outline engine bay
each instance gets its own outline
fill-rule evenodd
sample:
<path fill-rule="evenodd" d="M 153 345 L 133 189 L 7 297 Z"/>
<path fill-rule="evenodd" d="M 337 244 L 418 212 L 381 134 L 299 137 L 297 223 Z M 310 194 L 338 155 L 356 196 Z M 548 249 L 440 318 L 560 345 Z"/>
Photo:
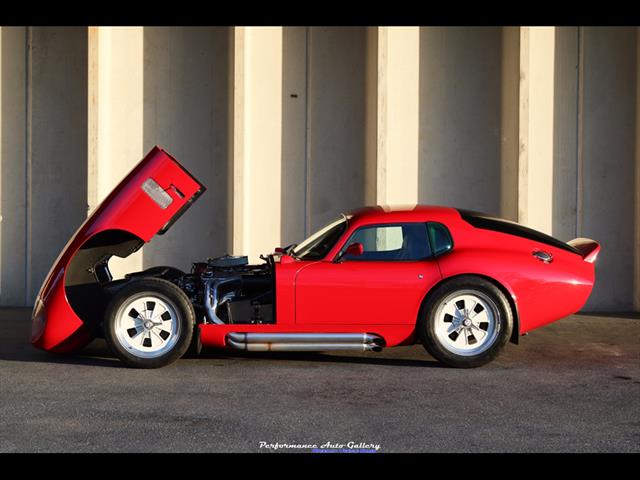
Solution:
<path fill-rule="evenodd" d="M 246 256 L 225 256 L 210 258 L 205 262 L 194 262 L 190 273 L 168 278 L 185 292 L 194 306 L 198 319 L 204 323 L 223 324 L 270 324 L 275 322 L 275 287 L 274 264 L 272 256 L 264 257 L 265 263 L 257 265 L 250 265 Z"/>
<path fill-rule="evenodd" d="M 140 248 L 143 243 L 139 239 L 117 231 L 109 231 L 96 235 L 84 244 L 70 262 L 65 279 L 66 294 L 73 309 L 89 328 L 94 336 L 102 336 L 100 325 L 104 312 L 114 295 L 132 280 L 148 277 L 160 278 L 174 283 L 188 296 L 194 308 L 198 323 L 225 324 L 275 324 L 275 265 L 272 255 L 261 256 L 265 263 L 250 266 L 247 256 L 234 256 L 226 255 L 193 263 L 189 273 L 170 266 L 158 266 L 126 274 L 122 279 L 113 280 L 109 267 L 109 259 L 114 255 L 125 257 Z"/>

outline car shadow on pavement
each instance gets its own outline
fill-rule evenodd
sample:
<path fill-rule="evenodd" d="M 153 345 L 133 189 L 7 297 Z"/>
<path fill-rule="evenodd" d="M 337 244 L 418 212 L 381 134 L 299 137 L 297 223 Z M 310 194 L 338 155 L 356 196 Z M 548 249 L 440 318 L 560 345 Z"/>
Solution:
<path fill-rule="evenodd" d="M 289 361 L 298 362 L 302 361 L 317 364 L 338 363 L 389 366 L 402 366 L 428 368 L 443 368 L 439 362 L 429 359 L 418 359 L 363 356 L 332 354 L 317 352 L 250 352 L 234 351 L 206 348 L 199 355 L 187 354 L 182 358 L 186 359 L 201 360 L 203 365 L 212 360 L 238 360 L 242 359 L 253 360 Z M 103 340 L 94 340 L 92 343 L 76 354 L 58 354 L 45 352 L 37 350 L 29 344 L 23 345 L 5 345 L 0 348 L 0 359 L 5 361 L 62 364 L 84 366 L 119 368 L 129 368 L 111 353 Z"/>
<path fill-rule="evenodd" d="M 8 349 L 6 345 L 0 348 L 0 361 L 26 362 L 37 363 L 62 364 L 107 367 L 125 367 L 125 365 L 109 352 L 97 352 L 92 349 L 87 351 L 83 350 L 75 354 L 59 354 L 40 351 L 29 345 L 19 346 L 11 345 Z"/>
<path fill-rule="evenodd" d="M 196 358 L 213 360 L 234 359 L 245 359 L 285 361 L 303 361 L 316 364 L 327 363 L 335 363 L 358 364 L 388 366 L 402 366 L 426 368 L 444 368 L 442 364 L 429 358 L 423 359 L 397 358 L 393 358 L 386 356 L 379 356 L 375 357 L 370 354 L 359 356 L 338 353 L 334 354 L 330 354 L 319 352 L 249 352 L 207 348 L 202 351 L 200 355 L 189 355 L 188 358 Z M 423 354 L 428 357 L 426 353 Z"/>
<path fill-rule="evenodd" d="M 305 361 L 317 365 L 333 363 L 391 366 L 427 367 L 442 368 L 441 364 L 428 355 L 419 345 L 410 347 L 399 347 L 377 353 L 361 352 L 250 352 L 216 348 L 203 348 L 200 355 L 188 354 L 182 357 L 186 359 L 201 360 L 203 365 L 212 360 L 259 360 L 293 362 Z M 24 320 L 29 314 L 29 309 L 3 309 L 4 317 L 0 323 L 0 361 L 28 362 L 123 368 L 129 368 L 112 353 L 103 339 L 96 339 L 76 354 L 56 354 L 42 351 L 33 347 L 30 342 L 30 322 Z"/>

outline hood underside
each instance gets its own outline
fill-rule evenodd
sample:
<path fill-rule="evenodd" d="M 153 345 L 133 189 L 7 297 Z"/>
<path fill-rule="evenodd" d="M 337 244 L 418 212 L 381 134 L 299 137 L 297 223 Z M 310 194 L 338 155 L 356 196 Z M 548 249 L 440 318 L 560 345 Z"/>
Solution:
<path fill-rule="evenodd" d="M 61 252 L 40 289 L 36 304 L 46 306 L 46 322 L 41 318 L 35 324 L 35 314 L 32 330 L 32 342 L 43 349 L 52 349 L 63 344 L 83 326 L 91 330 L 90 319 L 105 306 L 106 297 L 100 286 L 112 280 L 108 268 L 108 260 L 114 255 L 124 258 L 137 250 L 156 235 L 165 233 L 173 224 L 206 189 L 203 185 L 166 151 L 156 146 L 135 166 L 83 223 Z M 56 309 L 55 316 L 50 313 L 54 304 Z"/>

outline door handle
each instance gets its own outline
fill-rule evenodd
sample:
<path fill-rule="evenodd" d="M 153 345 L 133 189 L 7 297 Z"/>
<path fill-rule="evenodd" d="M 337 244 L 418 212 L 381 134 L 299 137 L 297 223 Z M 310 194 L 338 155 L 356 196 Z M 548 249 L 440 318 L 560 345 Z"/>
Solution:
<path fill-rule="evenodd" d="M 553 255 L 549 253 L 544 251 L 538 250 L 535 251 L 531 254 L 539 260 L 545 263 L 551 263 L 553 260 Z"/>

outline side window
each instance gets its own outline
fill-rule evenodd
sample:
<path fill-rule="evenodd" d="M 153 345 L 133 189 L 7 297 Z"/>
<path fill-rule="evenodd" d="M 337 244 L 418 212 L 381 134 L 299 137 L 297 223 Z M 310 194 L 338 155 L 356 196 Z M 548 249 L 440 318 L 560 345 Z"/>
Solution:
<path fill-rule="evenodd" d="M 447 227 L 442 224 L 434 222 L 429 222 L 428 225 L 429 237 L 432 251 L 434 256 L 447 252 L 453 248 L 453 241 Z"/>
<path fill-rule="evenodd" d="M 360 242 L 363 246 L 363 254 L 355 256 L 346 255 L 342 258 L 349 261 L 376 260 L 404 261 L 411 260 L 420 260 L 430 256 L 430 249 L 426 223 L 408 223 L 402 224 L 382 225 L 363 227 L 355 231 L 342 249 L 346 249 L 353 242 Z"/>

